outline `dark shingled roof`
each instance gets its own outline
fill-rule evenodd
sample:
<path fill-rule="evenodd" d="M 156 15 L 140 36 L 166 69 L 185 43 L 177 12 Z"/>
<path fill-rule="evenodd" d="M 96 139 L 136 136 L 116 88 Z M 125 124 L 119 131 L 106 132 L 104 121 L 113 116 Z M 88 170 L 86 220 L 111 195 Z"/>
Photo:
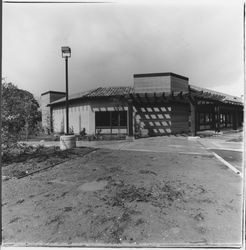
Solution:
<path fill-rule="evenodd" d="M 129 94 L 133 94 L 135 92 L 134 91 L 133 87 L 101 87 L 87 91 L 79 93 L 73 94 L 69 96 L 69 100 L 84 99 L 89 98 L 106 97 L 129 96 Z M 226 103 L 231 103 L 243 105 L 243 101 L 241 98 L 223 93 L 200 87 L 192 85 L 189 85 L 190 89 L 190 93 L 193 93 L 197 95 L 197 97 L 205 98 L 215 100 Z M 62 98 L 51 103 L 49 104 L 52 105 L 65 102 L 65 97 Z"/>
<path fill-rule="evenodd" d="M 231 102 L 239 104 L 243 104 L 243 102 L 242 98 L 230 95 L 216 91 L 192 85 L 189 85 L 190 87 L 191 92 L 202 92 L 201 97 L 205 97 L 209 95 L 211 96 L 211 99 L 213 99 L 213 98 L 225 103 L 231 103 Z"/>
<path fill-rule="evenodd" d="M 133 89 L 132 87 L 101 87 L 96 89 L 95 89 L 91 91 L 86 95 L 89 97 L 97 97 L 101 96 L 103 97 L 116 96 L 120 96 L 132 93 Z"/>
<path fill-rule="evenodd" d="M 83 98 L 105 97 L 109 97 L 122 96 L 129 94 L 133 92 L 133 88 L 131 87 L 101 87 L 87 91 L 79 93 L 73 94 L 69 96 L 69 100 L 73 100 Z M 66 101 L 65 97 L 51 103 L 51 105 L 58 103 L 61 103 Z"/>

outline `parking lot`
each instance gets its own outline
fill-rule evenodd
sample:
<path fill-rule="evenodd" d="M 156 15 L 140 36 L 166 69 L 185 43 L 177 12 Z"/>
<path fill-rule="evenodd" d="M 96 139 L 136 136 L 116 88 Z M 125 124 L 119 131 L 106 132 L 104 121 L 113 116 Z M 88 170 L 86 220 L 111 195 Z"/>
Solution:
<path fill-rule="evenodd" d="M 77 146 L 88 146 L 97 149 L 88 154 L 74 158 L 53 167 L 21 179 L 12 178 L 3 182 L 3 245 L 22 245 L 96 246 L 100 245 L 113 246 L 117 245 L 130 246 L 203 246 L 240 246 L 242 241 L 242 178 L 226 166 L 213 155 L 213 150 L 231 163 L 242 168 L 241 161 L 242 153 L 240 149 L 241 141 L 230 141 L 216 138 L 191 140 L 186 137 L 179 137 L 171 136 L 140 139 L 133 142 L 123 141 L 78 142 Z M 225 148 L 230 149 L 234 144 L 234 150 L 221 150 Z M 237 138 L 238 134 L 228 140 Z"/>

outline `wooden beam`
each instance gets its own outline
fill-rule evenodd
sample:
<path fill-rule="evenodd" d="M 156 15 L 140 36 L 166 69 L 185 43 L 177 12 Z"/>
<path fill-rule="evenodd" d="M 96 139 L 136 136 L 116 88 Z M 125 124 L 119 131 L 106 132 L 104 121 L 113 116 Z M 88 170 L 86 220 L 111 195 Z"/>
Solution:
<path fill-rule="evenodd" d="M 194 106 L 195 102 L 195 98 L 191 95 L 189 93 L 188 98 L 189 102 L 193 104 Z"/>

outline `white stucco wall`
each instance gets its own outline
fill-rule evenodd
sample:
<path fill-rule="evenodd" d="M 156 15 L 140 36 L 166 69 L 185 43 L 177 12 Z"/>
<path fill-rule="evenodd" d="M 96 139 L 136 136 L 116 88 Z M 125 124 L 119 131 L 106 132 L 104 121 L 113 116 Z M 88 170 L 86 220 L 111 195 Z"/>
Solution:
<path fill-rule="evenodd" d="M 42 95 L 41 98 L 41 104 L 42 120 L 42 127 L 45 128 L 49 127 L 50 112 L 50 108 L 46 105 L 50 103 L 50 94 L 45 94 L 47 95 Z"/>
<path fill-rule="evenodd" d="M 87 134 L 95 134 L 95 111 L 109 111 L 128 110 L 126 103 L 122 103 L 117 99 L 113 101 L 101 100 L 97 100 L 85 103 L 79 103 L 75 105 L 71 105 L 69 108 L 69 127 L 72 128 L 75 134 L 79 134 L 82 129 L 85 128 Z M 66 116 L 65 107 L 54 107 L 52 110 L 53 122 L 53 126 L 54 132 L 58 133 L 62 133 L 66 132 Z M 126 130 L 122 130 L 121 133 L 126 133 Z M 107 130 L 102 132 L 107 133 Z M 117 132 L 118 130 L 112 132 Z"/>
<path fill-rule="evenodd" d="M 91 132 L 90 123 L 90 115 L 91 109 L 89 104 L 87 103 L 83 103 L 85 104 L 81 104 L 70 106 L 69 109 L 69 125 L 70 129 L 72 129 L 74 133 L 78 134 L 85 128 L 88 134 L 90 130 Z M 62 133 L 66 131 L 66 114 L 65 107 L 55 107 L 57 108 L 53 108 L 52 112 L 53 118 L 53 126 L 54 132 L 58 133 Z"/>
<path fill-rule="evenodd" d="M 52 113 L 53 127 L 53 131 L 56 133 L 63 133 L 65 130 L 64 125 L 65 127 L 65 113 L 64 109 L 60 108 L 54 108 L 53 110 L 52 108 Z"/>

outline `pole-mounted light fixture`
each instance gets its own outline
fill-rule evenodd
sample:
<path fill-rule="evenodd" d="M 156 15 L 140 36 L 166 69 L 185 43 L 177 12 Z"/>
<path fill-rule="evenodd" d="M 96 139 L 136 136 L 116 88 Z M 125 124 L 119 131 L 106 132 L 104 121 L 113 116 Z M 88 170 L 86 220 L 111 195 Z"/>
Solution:
<path fill-rule="evenodd" d="M 62 46 L 64 47 L 61 47 L 62 53 L 62 58 L 65 58 L 65 68 L 66 84 L 66 133 L 68 136 L 69 132 L 69 112 L 68 95 L 68 58 L 72 57 L 71 56 L 71 51 L 70 47 L 66 46 Z"/>
<path fill-rule="evenodd" d="M 71 51 L 70 47 L 66 46 L 62 46 L 64 47 L 61 47 L 62 53 L 62 58 L 67 58 L 71 57 Z"/>

